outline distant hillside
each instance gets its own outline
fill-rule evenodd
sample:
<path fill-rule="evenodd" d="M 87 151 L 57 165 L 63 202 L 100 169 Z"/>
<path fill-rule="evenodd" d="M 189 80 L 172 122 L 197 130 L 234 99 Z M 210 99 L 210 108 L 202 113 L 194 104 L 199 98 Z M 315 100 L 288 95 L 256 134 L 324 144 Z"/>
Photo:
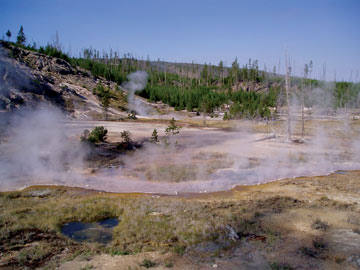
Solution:
<path fill-rule="evenodd" d="M 127 107 L 126 96 L 120 86 L 127 82 L 129 74 L 139 70 L 146 71 L 148 75 L 146 88 L 135 93 L 153 103 L 163 102 L 177 110 L 184 110 L 212 115 L 216 112 L 222 112 L 225 119 L 244 118 L 275 118 L 278 108 L 287 104 L 285 93 L 284 76 L 259 70 L 257 60 L 251 61 L 241 68 L 236 59 L 229 68 L 220 63 L 215 65 L 188 63 L 175 63 L 160 61 L 139 60 L 127 55 L 121 58 L 111 52 L 99 56 L 99 50 L 85 49 L 82 56 L 78 58 L 71 58 L 51 45 L 37 48 L 29 46 L 24 46 L 2 41 L 1 75 L 3 79 L 2 90 L 0 97 L 0 109 L 8 111 L 23 105 L 31 105 L 43 100 L 61 107 L 74 117 L 93 118 L 115 118 L 120 115 L 126 115 L 125 111 Z M 360 84 L 341 82 L 330 83 L 306 78 L 290 77 L 290 101 L 296 106 L 303 101 L 304 107 L 322 106 L 332 110 L 360 107 Z M 24 80 L 16 80 L 17 76 Z"/>

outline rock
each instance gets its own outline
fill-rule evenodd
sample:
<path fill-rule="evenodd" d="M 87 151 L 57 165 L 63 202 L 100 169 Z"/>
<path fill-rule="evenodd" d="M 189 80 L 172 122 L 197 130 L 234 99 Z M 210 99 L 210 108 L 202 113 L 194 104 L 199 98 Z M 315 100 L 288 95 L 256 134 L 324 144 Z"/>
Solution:
<path fill-rule="evenodd" d="M 152 212 L 150 213 L 149 214 L 149 215 L 154 216 L 164 216 L 164 214 L 159 212 Z"/>
<path fill-rule="evenodd" d="M 68 115 L 74 118 L 87 119 L 103 117 L 103 109 L 100 98 L 90 90 L 94 85 L 94 81 L 114 87 L 112 83 L 103 79 L 94 77 L 89 71 L 76 67 L 71 66 L 68 62 L 63 59 L 58 58 L 16 47 L 9 43 L 4 41 L 0 41 L 0 112 L 10 113 L 23 107 L 32 108 L 36 108 L 39 103 L 58 107 Z M 110 117 L 117 118 L 124 116 L 123 107 L 109 107 L 108 114 Z M 125 103 L 121 96 L 116 96 L 117 99 Z"/>
<path fill-rule="evenodd" d="M 44 190 L 33 190 L 26 193 L 26 197 L 39 197 L 41 198 L 49 196 L 52 192 L 51 190 L 46 189 Z"/>
<path fill-rule="evenodd" d="M 347 261 L 357 265 L 357 266 L 360 270 L 360 255 L 356 254 L 355 254 L 351 256 L 347 259 Z"/>
<path fill-rule="evenodd" d="M 233 241 L 237 241 L 239 238 L 238 234 L 237 234 L 231 226 L 227 225 L 226 224 L 226 229 L 228 232 L 228 239 Z"/>
<path fill-rule="evenodd" d="M 50 72 L 58 73 L 63 75 L 70 74 L 74 74 L 74 71 L 70 64 L 64 60 L 63 59 L 55 58 L 54 60 L 53 58 L 49 65 L 46 66 L 45 69 Z"/>
<path fill-rule="evenodd" d="M 212 267 L 213 268 L 217 268 L 220 267 L 216 264 L 213 264 Z"/>

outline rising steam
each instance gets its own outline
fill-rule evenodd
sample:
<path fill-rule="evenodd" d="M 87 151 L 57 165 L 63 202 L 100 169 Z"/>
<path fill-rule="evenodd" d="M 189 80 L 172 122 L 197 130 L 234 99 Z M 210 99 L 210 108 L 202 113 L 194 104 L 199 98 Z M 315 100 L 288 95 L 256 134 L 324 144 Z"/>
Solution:
<path fill-rule="evenodd" d="M 70 174 L 74 168 L 81 168 L 83 159 L 87 151 L 85 145 L 82 145 L 78 139 L 71 139 L 69 133 L 64 124 L 65 115 L 56 108 L 43 105 L 34 110 L 21 110 L 11 117 L 8 121 L 6 141 L 0 145 L 0 177 L 0 189 L 7 189 L 15 185 L 17 180 L 26 179 L 25 183 L 30 182 L 33 184 L 48 183 L 53 182 L 56 178 L 61 184 L 62 179 L 71 178 Z"/>
<path fill-rule="evenodd" d="M 145 116 L 150 112 L 151 108 L 144 103 L 144 102 L 139 99 L 138 100 L 135 96 L 135 92 L 143 90 L 146 86 L 148 78 L 148 73 L 145 71 L 137 71 L 128 75 L 128 79 L 129 81 L 123 84 L 123 87 L 128 90 L 128 98 L 127 96 L 128 104 L 128 109 L 135 112 L 140 115 Z"/>

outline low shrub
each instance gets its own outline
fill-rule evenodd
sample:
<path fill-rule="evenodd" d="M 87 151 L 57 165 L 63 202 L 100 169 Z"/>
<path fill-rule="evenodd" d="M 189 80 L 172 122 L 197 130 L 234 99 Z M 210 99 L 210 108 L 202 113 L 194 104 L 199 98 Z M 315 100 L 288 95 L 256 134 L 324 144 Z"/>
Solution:
<path fill-rule="evenodd" d="M 106 140 L 107 132 L 109 131 L 102 126 L 98 127 L 96 127 L 89 133 L 88 140 L 93 143 L 104 142 Z"/>
<path fill-rule="evenodd" d="M 320 220 L 321 219 L 316 219 L 316 220 L 312 222 L 311 227 L 312 229 L 326 231 L 329 227 L 328 223 Z"/>

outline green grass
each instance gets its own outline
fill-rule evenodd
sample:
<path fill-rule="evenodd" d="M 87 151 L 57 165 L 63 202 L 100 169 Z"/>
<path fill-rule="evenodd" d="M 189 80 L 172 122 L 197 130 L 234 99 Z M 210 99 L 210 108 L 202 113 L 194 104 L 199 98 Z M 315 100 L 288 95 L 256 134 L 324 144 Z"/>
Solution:
<path fill-rule="evenodd" d="M 270 269 L 273 270 L 290 270 L 295 269 L 289 265 L 290 264 L 284 263 L 272 262 L 274 263 L 270 263 Z"/>
<path fill-rule="evenodd" d="M 26 195 L 28 191 L 0 193 L 0 240 L 8 244 L 12 235 L 31 230 L 53 233 L 61 237 L 60 230 L 61 226 L 67 222 L 78 221 L 90 222 L 112 217 L 119 217 L 120 222 L 114 230 L 111 255 L 122 255 L 151 250 L 175 250 L 179 254 L 183 254 L 188 246 L 201 242 L 223 237 L 227 232 L 223 229 L 231 220 L 230 215 L 215 215 L 210 211 L 206 211 L 207 205 L 199 202 L 195 203 L 183 199 L 163 198 L 152 198 L 144 195 L 139 198 L 135 195 L 120 196 L 95 192 L 85 192 L 81 190 L 74 190 L 66 191 L 60 188 L 54 188 L 50 196 L 42 197 Z"/>
<path fill-rule="evenodd" d="M 172 268 L 174 266 L 172 262 L 165 262 L 165 264 L 164 264 L 166 268 Z"/>
<path fill-rule="evenodd" d="M 81 270 L 87 270 L 94 269 L 96 268 L 92 265 L 89 264 L 81 268 Z"/>
<path fill-rule="evenodd" d="M 274 262 L 269 265 L 271 270 L 290 270 L 295 269 L 289 265 L 290 264 L 284 263 L 282 263 Z"/>
<path fill-rule="evenodd" d="M 33 264 L 34 263 L 41 261 L 45 258 L 52 255 L 52 250 L 53 250 L 51 245 L 47 243 L 42 243 L 42 242 L 37 245 L 32 246 L 22 249 L 19 253 L 17 259 L 20 265 L 24 265 L 24 266 Z"/>
<path fill-rule="evenodd" d="M 156 264 L 156 263 L 148 259 L 144 259 L 140 265 L 141 266 L 147 268 L 151 268 L 157 265 Z"/>
<path fill-rule="evenodd" d="M 76 197 L 66 194 L 60 195 L 62 190 L 58 190 L 56 195 L 50 198 L 46 198 L 19 196 L 19 192 L 2 193 L 0 196 L 1 213 L 0 211 L 0 226 L 1 238 L 6 237 L 11 231 L 18 230 L 30 229 L 34 228 L 46 231 L 53 231 L 58 232 L 62 224 L 73 221 L 91 221 L 103 219 L 109 217 L 120 216 L 122 209 L 120 200 L 118 204 L 114 204 L 112 199 L 103 195 Z"/>
<path fill-rule="evenodd" d="M 197 252 L 197 247 L 212 243 L 220 248 L 210 256 L 216 256 L 229 252 L 246 241 L 248 235 L 264 236 L 264 242 L 253 242 L 259 249 L 274 252 L 286 237 L 288 232 L 266 221 L 291 209 L 309 208 L 309 204 L 304 201 L 285 196 L 257 196 L 248 201 L 243 199 L 233 200 L 230 193 L 201 195 L 201 198 L 164 196 L 156 197 L 144 194 L 112 194 L 75 188 L 55 187 L 35 187 L 21 191 L 0 193 L 0 243 L 6 254 L 15 254 L 15 266 L 37 267 L 38 263 L 52 263 L 66 249 L 70 250 L 64 255 L 63 260 L 72 260 L 76 257 L 90 258 L 96 254 L 106 253 L 112 256 L 121 256 L 149 251 L 157 251 L 170 252 L 180 256 L 184 255 L 191 256 Z M 119 224 L 114 228 L 113 241 L 107 246 L 85 243 L 78 244 L 60 234 L 62 224 L 73 221 L 91 222 L 110 217 L 119 217 Z M 304 245 L 298 249 L 298 256 L 305 259 L 324 259 L 331 248 L 323 239 L 315 238 L 311 245 Z M 229 243 L 227 224 L 240 236 L 240 240 Z M 325 222 L 318 219 L 313 222 L 315 230 L 323 230 Z M 278 262 L 274 262 L 271 269 L 290 269 Z M 349 216 L 353 228 L 357 228 L 355 217 Z M 339 211 L 331 202 L 328 207 Z M 326 197 L 320 200 L 328 203 Z M 229 196 L 224 198 L 215 196 Z"/>

